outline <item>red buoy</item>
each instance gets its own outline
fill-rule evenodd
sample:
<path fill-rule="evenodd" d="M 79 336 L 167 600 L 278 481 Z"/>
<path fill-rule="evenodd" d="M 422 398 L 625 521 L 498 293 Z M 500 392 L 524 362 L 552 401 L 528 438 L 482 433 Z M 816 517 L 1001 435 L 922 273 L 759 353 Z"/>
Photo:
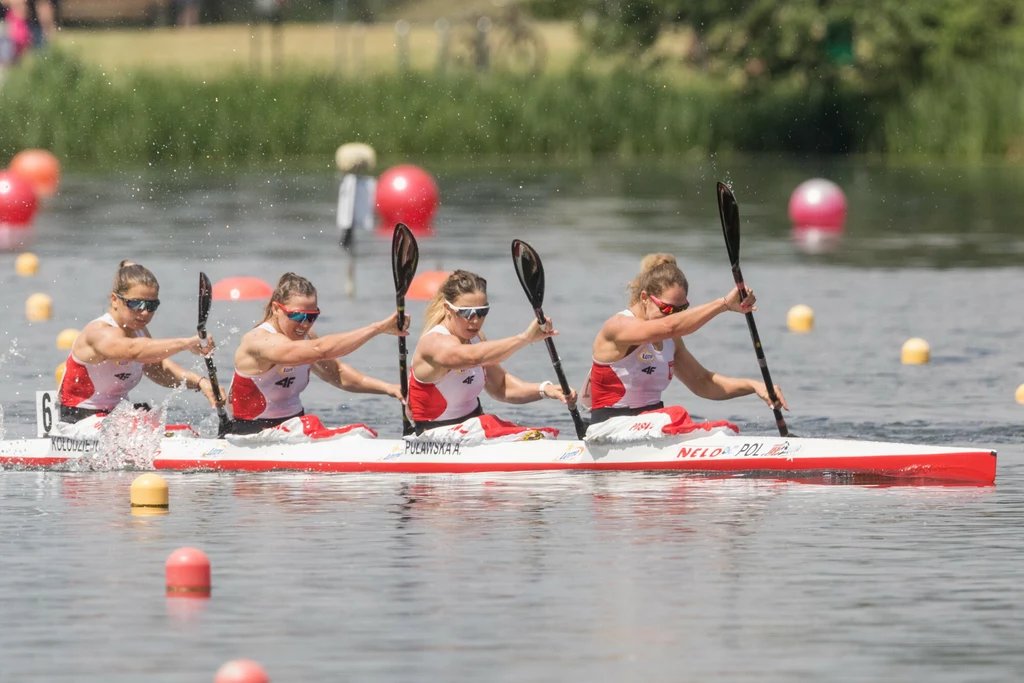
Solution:
<path fill-rule="evenodd" d="M 225 278 L 215 283 L 212 289 L 212 299 L 217 300 L 229 300 L 233 301 L 240 300 L 269 299 L 273 293 L 273 287 L 259 278 L 243 276 Z"/>
<path fill-rule="evenodd" d="M 12 160 L 9 169 L 30 181 L 37 196 L 41 198 L 49 198 L 55 194 L 59 186 L 61 171 L 60 164 L 56 157 L 49 151 L 40 149 L 27 149 L 18 153 Z"/>
<path fill-rule="evenodd" d="M 430 174 L 415 165 L 401 165 L 389 169 L 382 174 L 378 180 L 375 200 L 377 212 L 381 222 L 380 229 L 391 235 L 396 223 L 405 223 L 415 234 L 428 234 L 432 229 L 432 220 L 439 203 L 439 192 L 436 184 Z"/>
<path fill-rule="evenodd" d="M 839 186 L 828 180 L 817 178 L 806 181 L 797 187 L 791 196 L 788 209 L 790 219 L 794 230 L 814 229 L 829 232 L 840 232 L 844 231 L 847 214 L 847 200 Z"/>
<path fill-rule="evenodd" d="M 209 598 L 211 593 L 211 567 L 209 559 L 203 551 L 190 547 L 183 547 L 172 552 L 165 563 L 166 581 L 166 597 Z"/>
<path fill-rule="evenodd" d="M 407 298 L 414 300 L 430 300 L 449 276 L 451 272 L 426 271 L 416 275 L 410 285 L 407 294 Z"/>
<path fill-rule="evenodd" d="M 214 683 L 269 683 L 270 679 L 259 663 L 247 659 L 231 660 L 221 666 L 214 677 Z"/>
<path fill-rule="evenodd" d="M 19 228 L 26 227 L 30 224 L 35 215 L 38 205 L 36 195 L 30 180 L 19 174 L 9 171 L 0 171 L 0 226 Z"/>

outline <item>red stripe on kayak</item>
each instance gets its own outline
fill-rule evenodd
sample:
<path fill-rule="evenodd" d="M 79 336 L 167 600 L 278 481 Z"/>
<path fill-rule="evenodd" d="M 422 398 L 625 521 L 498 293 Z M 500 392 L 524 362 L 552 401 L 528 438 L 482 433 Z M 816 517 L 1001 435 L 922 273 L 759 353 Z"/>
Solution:
<path fill-rule="evenodd" d="M 0 457 L 0 465 L 9 466 L 19 466 L 32 468 L 45 467 L 50 467 L 63 464 L 72 458 L 60 456 L 52 457 L 26 457 L 8 456 L 6 457 Z"/>
<path fill-rule="evenodd" d="M 774 458 L 703 460 L 683 459 L 671 462 L 603 463 L 566 463 L 562 462 L 532 463 L 424 462 L 398 460 L 355 462 L 309 462 L 282 460 L 172 459 L 160 458 L 155 461 L 156 469 L 181 470 L 197 469 L 259 472 L 277 470 L 317 472 L 369 472 L 426 474 L 431 473 L 444 474 L 557 470 L 626 470 L 749 473 L 801 473 L 830 471 L 840 473 L 870 474 L 899 479 L 968 483 L 986 485 L 994 484 L 996 468 L 995 452 L 988 451 L 966 451 L 931 456 L 901 455 L 800 458 L 798 462 L 784 457 Z"/>

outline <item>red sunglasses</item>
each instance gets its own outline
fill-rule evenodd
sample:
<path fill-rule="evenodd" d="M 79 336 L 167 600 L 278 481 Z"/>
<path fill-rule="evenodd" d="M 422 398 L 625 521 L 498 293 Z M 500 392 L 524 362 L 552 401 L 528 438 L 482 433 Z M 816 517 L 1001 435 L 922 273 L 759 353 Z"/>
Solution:
<path fill-rule="evenodd" d="M 280 308 L 285 313 L 288 318 L 294 322 L 301 324 L 308 321 L 311 325 L 318 318 L 321 313 L 319 309 L 310 311 L 302 310 L 291 310 L 286 308 L 282 305 L 274 301 L 274 305 Z"/>
<path fill-rule="evenodd" d="M 649 297 L 659 309 L 662 314 L 669 315 L 687 310 L 690 305 L 688 301 L 684 301 L 684 303 L 678 306 L 665 303 L 652 294 L 648 294 Z"/>

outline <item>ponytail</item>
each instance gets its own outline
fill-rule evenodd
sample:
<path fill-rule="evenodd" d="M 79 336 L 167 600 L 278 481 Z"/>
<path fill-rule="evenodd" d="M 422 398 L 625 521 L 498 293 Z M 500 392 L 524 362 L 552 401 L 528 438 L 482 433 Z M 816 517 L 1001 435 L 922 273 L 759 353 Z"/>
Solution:
<path fill-rule="evenodd" d="M 133 286 L 140 285 L 160 289 L 156 278 L 148 269 L 129 260 L 122 260 L 119 265 L 114 279 L 112 291 L 116 294 L 123 295 L 127 293 Z"/>
<path fill-rule="evenodd" d="M 268 321 L 273 316 L 273 303 L 283 304 L 293 296 L 316 296 L 316 289 L 308 279 L 291 272 L 286 272 L 279 280 L 271 298 L 266 305 L 262 322 Z"/>
<path fill-rule="evenodd" d="M 453 302 L 460 295 L 478 292 L 486 293 L 487 283 L 485 279 L 473 273 L 462 270 L 456 270 L 444 281 L 428 304 L 424 316 L 424 325 L 423 332 L 425 333 L 443 321 L 445 317 L 445 301 Z"/>

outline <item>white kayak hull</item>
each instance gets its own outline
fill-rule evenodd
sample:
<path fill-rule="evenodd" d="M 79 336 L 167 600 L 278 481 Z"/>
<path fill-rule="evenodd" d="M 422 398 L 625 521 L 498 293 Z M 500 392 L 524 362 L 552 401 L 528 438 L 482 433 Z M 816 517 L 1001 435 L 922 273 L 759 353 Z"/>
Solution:
<path fill-rule="evenodd" d="M 573 440 L 542 440 L 494 443 L 470 446 L 418 439 L 370 439 L 354 436 L 342 439 L 295 444 L 241 445 L 220 439 L 186 438 L 163 438 L 152 462 L 155 469 L 182 470 L 349 472 L 441 473 L 504 472 L 547 470 L 667 470 L 709 475 L 744 474 L 785 478 L 826 473 L 861 475 L 902 480 L 992 485 L 996 474 L 996 452 L 988 449 L 944 447 L 852 440 L 711 434 L 623 445 L 595 446 Z M 98 442 L 57 437 L 0 441 L 0 465 L 43 468 L 65 465 L 70 461 L 90 457 Z"/>

